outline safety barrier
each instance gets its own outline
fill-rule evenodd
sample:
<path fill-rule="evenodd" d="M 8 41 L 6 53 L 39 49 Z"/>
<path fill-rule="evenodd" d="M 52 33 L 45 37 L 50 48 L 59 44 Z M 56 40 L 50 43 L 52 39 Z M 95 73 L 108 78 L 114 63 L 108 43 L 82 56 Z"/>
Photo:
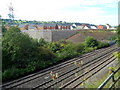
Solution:
<path fill-rule="evenodd" d="M 109 85 L 111 86 L 107 89 L 111 90 L 115 85 L 117 81 L 118 83 L 118 81 L 120 78 L 120 77 L 119 75 L 115 81 L 114 75 L 120 70 L 120 67 L 114 71 L 113 70 L 111 75 L 109 75 L 109 76 L 98 88 L 97 90 L 102 90 L 105 85 L 112 79 L 112 83 L 113 81 L 112 85 Z"/>

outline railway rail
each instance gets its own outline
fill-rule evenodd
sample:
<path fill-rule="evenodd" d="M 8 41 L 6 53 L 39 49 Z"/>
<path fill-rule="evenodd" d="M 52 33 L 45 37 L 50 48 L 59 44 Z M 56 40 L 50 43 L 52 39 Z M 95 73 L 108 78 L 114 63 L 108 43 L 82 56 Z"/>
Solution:
<path fill-rule="evenodd" d="M 0 87 L 9 89 L 16 88 L 30 88 L 34 89 L 41 88 L 47 88 L 45 89 L 52 87 L 53 87 L 57 84 L 58 85 L 60 85 L 61 81 L 64 81 L 64 84 L 65 83 L 67 83 L 68 80 L 69 82 L 70 80 L 71 79 L 67 79 L 66 82 L 65 81 L 64 80 L 68 77 L 72 77 L 72 80 L 74 80 L 75 76 L 74 78 L 74 73 L 84 70 L 87 65 L 89 66 L 92 61 L 95 62 L 95 61 L 98 62 L 95 60 L 99 60 L 96 58 L 103 58 L 100 56 L 104 56 L 103 57 L 108 54 L 112 53 L 112 51 L 116 51 L 117 50 L 117 46 L 112 46 L 107 48 L 96 50 L 94 51 L 80 56 L 80 57 L 72 59 L 67 61 L 54 66 L 39 72 L 35 73 L 19 79 L 2 85 L 2 86 Z M 49 71 L 53 71 L 54 73 L 58 72 L 59 73 L 59 77 L 57 81 L 53 81 L 52 78 L 51 78 L 49 73 L 51 72 Z M 84 61 L 84 64 L 83 64 L 81 69 L 79 71 L 78 68 L 72 63 L 75 61 L 80 62 L 81 60 Z M 108 53 L 109 52 L 111 53 Z"/>
<path fill-rule="evenodd" d="M 52 88 L 53 88 L 57 85 L 55 84 L 59 85 L 56 87 L 59 87 L 62 81 L 63 82 L 64 82 L 63 88 L 65 84 L 66 85 L 67 83 L 67 85 L 72 83 L 78 79 L 79 78 L 75 79 L 74 81 L 74 78 L 76 78 L 75 73 L 83 72 L 82 73 L 84 72 L 82 71 L 90 67 L 91 66 L 92 66 L 97 63 L 98 63 L 96 67 L 95 68 L 96 70 L 97 66 L 101 66 L 101 62 L 104 62 L 100 60 L 106 59 L 105 60 L 104 63 L 108 60 L 112 58 L 113 56 L 113 55 L 109 57 L 106 57 L 110 55 L 111 55 L 112 51 L 111 53 L 105 55 L 97 59 L 92 60 L 92 62 L 90 61 L 86 63 L 80 68 L 78 69 L 80 70 L 74 71 L 76 70 L 70 71 L 65 73 L 67 74 L 59 78 L 58 79 L 58 80 L 54 82 L 53 80 L 53 83 L 48 83 L 50 84 L 43 86 L 45 87 L 39 87 L 42 88 L 47 88 L 45 89 Z M 85 77 L 84 75 L 88 74 L 86 73 L 80 76 L 81 78 L 82 76 Z M 73 88 L 71 87 L 66 87 L 69 88 Z M 72 84 L 71 86 L 73 86 Z"/>
<path fill-rule="evenodd" d="M 84 83 L 84 82 L 95 74 L 99 71 L 101 70 L 110 63 L 116 59 L 113 57 L 111 57 L 107 59 L 103 59 L 105 60 L 96 65 L 92 68 L 88 71 L 90 72 L 87 71 L 82 74 L 79 76 L 75 78 L 69 82 L 65 84 L 64 84 L 62 88 L 70 88 L 74 89 L 75 88 L 79 88 L 80 86 L 80 84 Z M 90 74 L 91 75 L 88 74 L 89 72 Z"/>

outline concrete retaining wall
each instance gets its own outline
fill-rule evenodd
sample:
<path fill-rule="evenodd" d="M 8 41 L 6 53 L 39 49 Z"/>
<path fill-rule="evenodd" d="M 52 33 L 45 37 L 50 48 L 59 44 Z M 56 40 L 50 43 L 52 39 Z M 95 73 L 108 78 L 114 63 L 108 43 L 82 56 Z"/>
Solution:
<path fill-rule="evenodd" d="M 49 42 L 63 40 L 70 37 L 76 33 L 78 31 L 76 30 L 22 30 L 21 32 L 27 33 L 29 35 L 33 38 L 38 39 L 43 38 L 47 41 Z"/>
<path fill-rule="evenodd" d="M 82 30 L 22 30 L 22 32 L 28 33 L 30 36 L 36 39 L 44 38 L 46 41 L 51 42 L 62 40 L 66 39 L 74 42 L 83 42 L 86 37 L 88 36 L 92 36 L 97 39 L 99 40 L 103 40 L 112 36 L 116 34 L 112 32 L 81 32 L 77 34 L 75 33 L 79 31 L 84 31 Z"/>
<path fill-rule="evenodd" d="M 77 30 L 55 30 L 53 31 L 52 32 L 52 41 L 57 41 L 66 39 L 76 34 Z"/>
<path fill-rule="evenodd" d="M 43 36 L 44 40 L 49 41 L 47 42 L 52 42 L 52 34 L 51 30 L 43 30 Z"/>
<path fill-rule="evenodd" d="M 43 33 L 43 31 L 41 30 L 22 30 L 21 32 L 27 33 L 27 34 L 33 38 L 37 39 L 44 38 Z"/>

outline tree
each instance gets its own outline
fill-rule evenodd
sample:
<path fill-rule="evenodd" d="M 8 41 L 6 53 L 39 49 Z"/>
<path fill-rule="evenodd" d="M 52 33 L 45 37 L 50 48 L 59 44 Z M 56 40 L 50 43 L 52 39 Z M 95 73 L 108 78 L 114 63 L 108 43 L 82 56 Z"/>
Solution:
<path fill-rule="evenodd" d="M 12 65 L 10 64 L 15 64 L 17 66 L 23 67 L 26 63 L 28 59 L 30 59 L 33 54 L 32 50 L 35 50 L 35 46 L 36 46 L 34 42 L 31 41 L 33 40 L 28 37 L 30 36 L 21 33 L 19 28 L 17 27 L 11 27 L 5 34 L 3 38 L 3 44 L 2 42 L 3 46 L 3 50 L 2 48 L 3 52 L 3 69 L 8 68 L 10 68 L 8 67 Z"/>
<path fill-rule="evenodd" d="M 40 47 L 37 41 L 29 37 L 29 35 L 21 33 L 19 28 L 17 27 L 11 27 L 5 34 L 3 38 L 3 44 L 2 42 L 3 46 L 2 50 L 3 58 L 3 62 L 2 67 L 3 65 L 3 72 L 6 69 L 13 67 L 13 66 L 19 68 L 23 68 L 27 67 L 30 63 L 35 62 L 41 61 L 50 60 L 54 57 L 54 55 L 50 50 Z"/>
<path fill-rule="evenodd" d="M 4 34 L 7 30 L 3 24 L 2 26 L 2 34 L 4 37 Z"/>

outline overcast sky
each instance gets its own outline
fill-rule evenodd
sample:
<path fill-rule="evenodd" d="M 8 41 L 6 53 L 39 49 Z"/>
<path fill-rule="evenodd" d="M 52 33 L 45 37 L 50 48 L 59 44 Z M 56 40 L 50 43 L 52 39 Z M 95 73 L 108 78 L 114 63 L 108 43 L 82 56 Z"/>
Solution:
<path fill-rule="evenodd" d="M 15 20 L 16 19 L 29 20 L 46 21 L 62 21 L 73 22 L 90 23 L 99 25 L 100 24 L 104 24 L 108 23 L 111 25 L 118 25 L 118 1 L 120 1 L 120 0 L 0 0 L 0 15 L 2 15 L 2 18 L 8 18 L 8 15 L 9 11 L 8 7 L 10 4 L 11 1 L 14 9 Z"/>

